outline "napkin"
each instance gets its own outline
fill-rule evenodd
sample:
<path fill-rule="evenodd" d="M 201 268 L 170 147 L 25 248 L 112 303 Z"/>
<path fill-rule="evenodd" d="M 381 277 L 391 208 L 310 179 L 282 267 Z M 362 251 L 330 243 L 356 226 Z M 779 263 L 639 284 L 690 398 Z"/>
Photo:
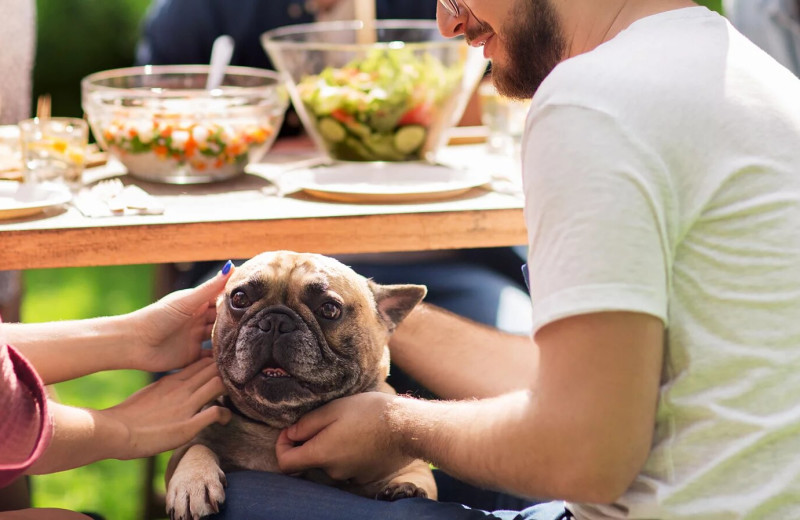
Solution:
<path fill-rule="evenodd" d="M 134 185 L 123 185 L 119 179 L 109 179 L 98 183 L 91 187 L 81 189 L 73 199 L 72 203 L 81 213 L 90 218 L 135 215 L 159 215 L 164 213 L 165 208 L 162 202 L 139 187 Z"/>

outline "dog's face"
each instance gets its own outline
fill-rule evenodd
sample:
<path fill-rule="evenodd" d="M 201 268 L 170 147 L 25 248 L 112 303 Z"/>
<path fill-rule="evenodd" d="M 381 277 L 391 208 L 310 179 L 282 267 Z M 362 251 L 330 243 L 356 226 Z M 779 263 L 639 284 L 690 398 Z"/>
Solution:
<path fill-rule="evenodd" d="M 411 285 L 382 286 L 369 281 L 334 259 L 319 255 L 279 251 L 260 254 L 236 268 L 217 304 L 217 317 L 213 333 L 214 355 L 234 406 L 247 416 L 278 428 L 290 425 L 306 412 L 336 398 L 374 389 L 388 376 L 389 360 L 387 343 L 392 329 L 425 297 L 425 286 Z"/>

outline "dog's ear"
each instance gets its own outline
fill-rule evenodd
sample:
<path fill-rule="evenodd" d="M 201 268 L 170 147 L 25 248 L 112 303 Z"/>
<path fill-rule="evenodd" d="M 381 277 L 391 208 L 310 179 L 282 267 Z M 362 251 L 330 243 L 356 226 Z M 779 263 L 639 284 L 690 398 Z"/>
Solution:
<path fill-rule="evenodd" d="M 402 285 L 381 285 L 376 283 L 368 279 L 368 283 L 376 302 L 378 312 L 381 317 L 387 324 L 390 331 L 393 331 L 396 327 L 409 313 L 414 307 L 422 301 L 427 292 L 427 287 L 423 285 L 404 284 Z"/>

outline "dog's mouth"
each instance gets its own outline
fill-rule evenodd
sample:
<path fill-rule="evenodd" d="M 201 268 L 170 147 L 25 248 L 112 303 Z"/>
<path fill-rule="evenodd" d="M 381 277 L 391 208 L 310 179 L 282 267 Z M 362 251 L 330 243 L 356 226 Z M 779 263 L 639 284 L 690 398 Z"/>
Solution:
<path fill-rule="evenodd" d="M 278 365 L 276 363 L 272 362 L 263 367 L 260 373 L 267 378 L 272 379 L 291 378 L 291 375 L 284 369 Z"/>

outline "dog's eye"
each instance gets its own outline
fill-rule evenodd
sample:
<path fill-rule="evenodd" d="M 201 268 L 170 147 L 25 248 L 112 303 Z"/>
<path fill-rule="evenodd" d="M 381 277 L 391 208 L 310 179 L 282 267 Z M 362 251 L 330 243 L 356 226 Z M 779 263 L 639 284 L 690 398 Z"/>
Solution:
<path fill-rule="evenodd" d="M 324 318 L 328 320 L 337 320 L 341 315 L 342 310 L 340 305 L 334 302 L 326 302 L 317 310 L 317 314 Z"/>
<path fill-rule="evenodd" d="M 241 290 L 237 290 L 232 293 L 230 299 L 232 307 L 239 309 L 243 309 L 250 306 L 252 303 L 250 299 L 245 292 Z"/>

